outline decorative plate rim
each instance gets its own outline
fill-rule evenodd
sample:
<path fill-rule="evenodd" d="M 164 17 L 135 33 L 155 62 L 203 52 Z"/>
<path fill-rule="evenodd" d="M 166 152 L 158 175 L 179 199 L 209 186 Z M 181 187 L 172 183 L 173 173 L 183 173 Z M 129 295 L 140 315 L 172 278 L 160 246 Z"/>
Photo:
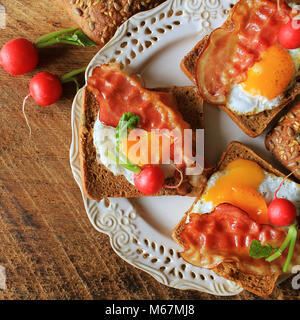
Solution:
<path fill-rule="evenodd" d="M 74 98 L 71 116 L 72 138 L 70 149 L 70 163 L 73 175 L 81 191 L 85 208 L 90 221 L 96 230 L 109 235 L 112 248 L 120 257 L 132 265 L 148 273 L 161 283 L 174 288 L 185 290 L 196 290 L 215 295 L 224 296 L 236 295 L 243 290 L 237 283 L 227 280 L 217 275 L 213 271 L 195 267 L 185 262 L 179 255 L 180 247 L 172 240 L 163 236 L 143 219 L 138 213 L 129 200 L 125 198 L 103 199 L 99 202 L 87 198 L 83 191 L 81 176 L 79 156 L 79 128 L 81 109 L 81 105 L 83 89 L 81 89 Z M 115 35 L 95 56 L 91 61 L 86 72 L 86 80 L 95 66 L 112 61 L 116 61 L 130 71 L 134 70 L 133 64 L 139 64 L 143 57 L 151 55 L 159 46 L 160 37 L 168 40 L 171 31 L 178 28 L 182 25 L 192 23 L 202 31 L 209 33 L 211 29 L 222 23 L 218 15 L 221 11 L 222 19 L 225 20 L 227 11 L 234 1 L 226 0 L 169 0 L 151 10 L 137 14 L 125 22 L 117 31 Z M 149 29 L 155 24 L 156 33 Z M 138 33 L 138 40 L 131 36 Z M 158 241 L 159 238 L 163 239 L 163 243 Z"/>

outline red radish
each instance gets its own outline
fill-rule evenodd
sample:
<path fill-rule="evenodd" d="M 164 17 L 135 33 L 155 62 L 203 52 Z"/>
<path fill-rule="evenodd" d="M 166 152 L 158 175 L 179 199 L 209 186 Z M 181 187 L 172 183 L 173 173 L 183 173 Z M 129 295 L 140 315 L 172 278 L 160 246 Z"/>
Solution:
<path fill-rule="evenodd" d="M 286 199 L 280 198 L 275 198 L 271 203 L 268 208 L 268 217 L 270 222 L 275 225 L 281 227 L 288 226 L 292 224 L 296 217 L 296 208 L 294 204 L 290 201 Z"/>
<path fill-rule="evenodd" d="M 268 207 L 268 218 L 271 223 L 277 226 L 284 227 L 284 226 L 288 226 L 292 224 L 296 218 L 297 211 L 295 205 L 290 201 L 286 199 L 280 198 L 277 197 L 277 194 L 284 182 L 289 176 L 287 176 L 281 183 L 279 187 L 276 191 L 274 196 L 274 200 L 272 201 Z"/>
<path fill-rule="evenodd" d="M 0 52 L 0 64 L 6 71 L 12 75 L 19 75 L 27 73 L 35 68 L 39 60 L 37 49 L 47 47 L 57 43 L 62 43 L 85 47 L 95 46 L 96 44 L 83 33 L 83 32 L 76 27 L 74 28 L 70 28 L 50 33 L 41 37 L 32 43 L 26 39 L 22 38 L 15 39 L 10 41 L 4 45 Z"/>
<path fill-rule="evenodd" d="M 63 76 L 61 79 L 54 75 L 48 72 L 42 72 L 33 77 L 31 81 L 29 86 L 30 92 L 24 99 L 23 104 L 23 112 L 26 122 L 31 134 L 31 129 L 27 118 L 25 112 L 25 105 L 27 100 L 31 97 L 35 100 L 35 102 L 41 106 L 48 106 L 53 104 L 58 101 L 61 97 L 63 92 L 62 83 L 75 82 L 78 92 L 79 88 L 79 84 L 75 77 L 77 75 L 85 71 L 87 68 L 80 68 L 82 69 L 75 70 Z"/>
<path fill-rule="evenodd" d="M 160 167 L 158 166 L 151 165 L 143 167 L 139 174 L 135 174 L 134 178 L 134 182 L 137 189 L 141 192 L 146 195 L 151 195 L 155 194 L 161 190 L 164 185 L 165 178 L 164 173 Z"/>
<path fill-rule="evenodd" d="M 25 97 L 23 103 L 23 108 L 22 106 L 24 116 L 31 135 L 31 128 L 28 121 L 27 117 L 25 113 L 25 105 L 27 100 L 31 97 L 41 106 L 48 106 L 54 103 L 59 100 L 62 94 L 62 85 L 60 79 L 56 76 L 48 72 L 42 72 L 33 77 L 29 85 L 30 90 L 30 94 Z"/>
<path fill-rule="evenodd" d="M 14 75 L 21 75 L 26 73 L 34 69 L 38 63 L 38 59 L 39 61 L 37 50 L 33 43 L 32 43 L 26 39 L 22 38 L 18 38 L 10 41 L 4 45 L 0 52 L 0 64 L 9 74 Z"/>
<path fill-rule="evenodd" d="M 30 85 L 30 95 L 39 105 L 43 106 L 47 106 L 51 105 L 60 99 L 63 90 L 62 85 L 60 79 L 56 76 L 48 72 L 41 72 L 32 78 Z"/>
<path fill-rule="evenodd" d="M 284 48 L 289 49 L 295 49 L 300 47 L 300 23 L 299 21 L 290 19 L 288 23 L 282 26 L 278 34 L 278 40 L 279 42 Z"/>

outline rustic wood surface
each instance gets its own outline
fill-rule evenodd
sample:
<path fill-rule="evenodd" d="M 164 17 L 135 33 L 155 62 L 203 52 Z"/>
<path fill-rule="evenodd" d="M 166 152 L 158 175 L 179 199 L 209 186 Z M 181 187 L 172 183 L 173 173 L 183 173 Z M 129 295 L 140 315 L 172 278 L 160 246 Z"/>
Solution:
<path fill-rule="evenodd" d="M 73 178 L 69 164 L 69 148 L 71 140 L 70 114 L 72 100 L 75 92 L 72 85 L 65 86 L 64 96 L 58 103 L 50 107 L 40 107 L 30 100 L 27 104 L 27 112 L 32 128 L 31 139 L 21 111 L 22 100 L 28 93 L 28 83 L 34 74 L 41 71 L 48 71 L 61 75 L 86 65 L 97 52 L 97 48 L 73 48 L 63 45 L 57 45 L 51 48 L 40 50 L 40 65 L 35 71 L 23 76 L 13 77 L 0 70 L 0 236 L 0 264 L 6 268 L 7 275 L 6 290 L 0 290 L 0 299 L 173 299 L 222 299 L 195 291 L 181 291 L 159 284 L 150 275 L 131 266 L 125 262 L 114 253 L 110 246 L 108 237 L 96 231 L 89 222 L 82 201 L 79 189 Z M 23 37 L 33 41 L 43 34 L 73 26 L 71 21 L 52 1 L 40 0 L 2 0 L 0 2 L 6 9 L 7 26 L 5 30 L 0 30 L 0 46 L 12 38 Z M 291 281 L 287 279 L 268 299 L 299 299 L 299 291 L 292 290 Z M 225 299 L 259 299 L 255 295 L 243 292 L 237 296 Z"/>

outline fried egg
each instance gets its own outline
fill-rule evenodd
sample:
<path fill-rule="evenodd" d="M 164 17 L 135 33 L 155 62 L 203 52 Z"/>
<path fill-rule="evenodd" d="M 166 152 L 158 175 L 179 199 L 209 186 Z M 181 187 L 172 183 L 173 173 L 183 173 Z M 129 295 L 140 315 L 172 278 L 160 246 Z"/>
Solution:
<path fill-rule="evenodd" d="M 134 185 L 134 173 L 118 164 L 113 162 L 107 156 L 107 151 L 109 150 L 115 153 L 117 143 L 116 136 L 116 130 L 114 127 L 108 126 L 102 123 L 99 119 L 99 113 L 96 121 L 95 121 L 93 133 L 93 141 L 96 151 L 97 158 L 98 162 L 105 166 L 109 170 L 116 176 L 123 175 L 127 180 L 129 182 Z M 162 164 L 160 166 L 164 173 L 166 178 L 173 177 L 175 169 L 172 164 Z"/>
<path fill-rule="evenodd" d="M 285 92 L 295 84 L 296 79 L 299 74 L 300 60 L 300 49 L 288 50 L 285 49 L 279 45 L 274 45 L 261 54 L 261 59 L 250 68 L 247 72 L 245 81 L 240 83 L 234 83 L 229 94 L 228 99 L 227 107 L 236 113 L 246 115 L 255 114 L 278 107 L 284 98 Z"/>
<path fill-rule="evenodd" d="M 224 170 L 214 173 L 209 179 L 205 190 L 201 197 L 194 206 L 192 212 L 200 214 L 212 212 L 216 206 L 222 203 L 228 203 L 240 208 L 249 214 L 249 216 L 259 223 L 265 224 L 268 223 L 267 214 L 267 207 L 274 198 L 275 193 L 283 179 L 262 169 L 256 162 L 242 159 L 231 161 Z M 292 181 L 287 179 L 283 184 L 278 193 L 278 197 L 287 199 L 294 203 L 297 209 L 298 215 L 300 212 L 300 185 Z"/>

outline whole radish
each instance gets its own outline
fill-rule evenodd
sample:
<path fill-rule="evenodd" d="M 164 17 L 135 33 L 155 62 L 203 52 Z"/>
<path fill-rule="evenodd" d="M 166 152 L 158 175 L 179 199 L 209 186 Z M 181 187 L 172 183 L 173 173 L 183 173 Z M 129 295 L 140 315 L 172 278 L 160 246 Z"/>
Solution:
<path fill-rule="evenodd" d="M 271 203 L 268 208 L 268 218 L 271 223 L 277 226 L 278 226 L 282 227 L 291 225 L 296 218 L 296 208 L 294 204 L 290 201 L 286 199 L 280 198 L 275 198 Z"/>
<path fill-rule="evenodd" d="M 146 195 L 151 195 L 155 194 L 161 190 L 164 185 L 165 177 L 164 173 L 160 167 L 152 165 L 148 165 L 143 168 L 139 174 L 135 174 L 134 178 L 134 182 L 137 189 L 141 192 Z"/>
<path fill-rule="evenodd" d="M 0 52 L 0 64 L 9 74 L 14 75 L 21 75 L 26 73 L 32 70 L 37 66 L 39 59 L 37 50 L 35 46 L 31 42 L 26 39 L 22 38 L 18 38 L 10 41 L 4 45 Z"/>
<path fill-rule="evenodd" d="M 55 75 L 48 72 L 41 72 L 32 78 L 29 88 L 30 88 L 30 93 L 29 97 L 31 97 L 41 106 L 47 106 L 51 105 L 59 100 L 61 96 L 63 91 L 61 82 L 59 78 Z"/>
<path fill-rule="evenodd" d="M 134 182 L 137 189 L 142 193 L 146 195 L 153 195 L 159 192 L 163 187 L 169 189 L 174 189 L 179 188 L 183 181 L 183 173 L 174 165 L 174 169 L 178 171 L 181 177 L 178 184 L 174 186 L 170 186 L 165 184 L 165 176 L 163 170 L 159 166 L 155 165 L 146 165 L 141 169 L 140 173 L 134 175 Z"/>
<path fill-rule="evenodd" d="M 80 68 L 82 69 L 75 70 L 67 74 L 60 78 L 53 74 L 48 72 L 41 72 L 34 76 L 30 82 L 29 89 L 29 94 L 24 98 L 23 105 L 23 112 L 26 122 L 31 134 L 31 128 L 25 113 L 25 106 L 26 102 L 29 98 L 33 98 L 38 105 L 43 106 L 49 106 L 53 104 L 59 100 L 62 96 L 63 90 L 62 84 L 70 82 L 75 81 L 78 92 L 79 86 L 75 76 L 85 71 L 87 68 Z"/>
<path fill-rule="evenodd" d="M 3 46 L 0 52 L 0 64 L 6 72 L 12 75 L 21 75 L 31 71 L 36 67 L 39 61 L 38 49 L 50 46 L 56 43 L 63 43 L 73 45 L 86 47 L 89 46 L 95 46 L 96 44 L 85 35 L 82 31 L 77 28 L 71 28 L 51 33 L 41 37 L 34 43 L 33 43 L 26 39 L 22 38 L 15 39 L 8 42 Z"/>
<path fill-rule="evenodd" d="M 274 195 L 274 200 L 269 204 L 268 209 L 268 218 L 271 223 L 277 226 L 282 227 L 288 226 L 292 224 L 295 220 L 296 219 L 297 211 L 295 205 L 290 201 L 288 199 L 280 198 L 279 199 L 277 195 L 284 182 L 289 176 L 287 176 L 281 183 Z"/>
<path fill-rule="evenodd" d="M 294 19 L 294 20 L 290 19 L 288 23 L 282 26 L 278 34 L 278 40 L 279 42 L 284 48 L 289 49 L 296 49 L 300 47 L 300 22 Z"/>

